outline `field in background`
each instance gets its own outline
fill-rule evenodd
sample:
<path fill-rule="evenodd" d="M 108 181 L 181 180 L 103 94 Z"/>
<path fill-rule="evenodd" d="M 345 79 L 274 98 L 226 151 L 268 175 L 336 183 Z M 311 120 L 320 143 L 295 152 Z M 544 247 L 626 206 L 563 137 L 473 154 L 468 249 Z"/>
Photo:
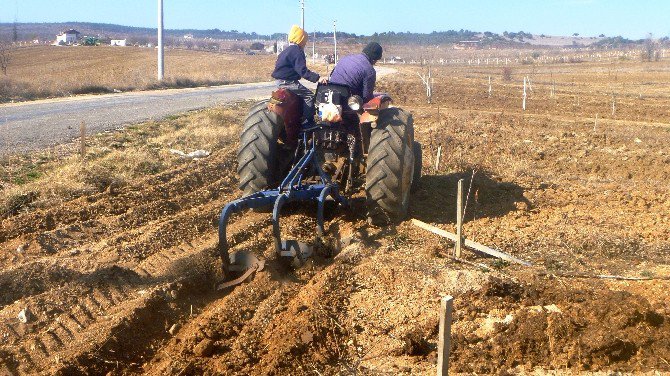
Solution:
<path fill-rule="evenodd" d="M 66 96 L 77 94 L 149 89 L 164 87 L 186 87 L 233 83 L 269 81 L 275 60 L 274 55 L 246 55 L 184 50 L 165 50 L 165 82 L 159 83 L 156 79 L 156 50 L 151 48 L 99 46 L 95 47 L 67 47 L 41 46 L 19 48 L 12 52 L 12 59 L 6 77 L 0 77 L 0 102 L 4 101 Z"/>
<path fill-rule="evenodd" d="M 607 62 L 571 63 L 503 66 L 433 65 L 433 99 L 429 105 L 418 73 L 425 74 L 428 67 L 396 65 L 399 73 L 382 78 L 377 89 L 390 93 L 396 105 L 413 113 L 416 139 L 423 144 L 423 176 L 411 199 L 411 216 L 452 232 L 455 225 L 456 182 L 464 178 L 468 194 L 464 228 L 466 237 L 534 263 L 530 269 L 465 252 L 466 264 L 446 257 L 453 245 L 406 222 L 382 230 L 367 225 L 361 200 L 353 200 L 352 210 L 337 210 L 328 216 L 329 235 L 357 239 L 332 259 L 325 249 L 299 270 L 288 270 L 275 259 L 269 214 L 251 212 L 232 218 L 229 238 L 234 250 L 249 250 L 267 260 L 265 270 L 230 292 L 213 292 L 211 288 L 217 277 L 216 224 L 221 207 L 238 196 L 235 156 L 241 123 L 251 103 L 245 102 L 144 123 L 90 138 L 85 159 L 78 156 L 78 144 L 1 161 L 0 182 L 0 305 L 0 367 L 25 373 L 162 374 L 435 374 L 439 296 L 455 296 L 451 368 L 454 373 L 530 374 L 595 372 L 670 373 L 670 193 L 670 102 L 666 84 L 670 81 L 670 63 L 614 59 Z M 314 241 L 314 208 L 308 205 L 287 210 L 281 224 L 286 237 Z M 169 148 L 191 151 L 204 148 L 213 154 L 195 162 L 169 153 Z M 526 112 L 521 109 L 524 76 L 530 79 Z M 600 279 L 598 274 L 645 278 L 641 281 Z M 30 325 L 19 324 L 16 314 L 28 306 Z M 439 146 L 443 150 L 438 169 L 436 157 Z"/>
<path fill-rule="evenodd" d="M 78 46 L 74 47 L 32 46 L 13 49 L 7 76 L 0 77 L 0 102 L 16 101 L 94 93 L 152 89 L 170 87 L 188 87 L 238 83 L 269 81 L 276 57 L 263 52 L 253 55 L 238 53 L 180 49 L 167 49 L 165 56 L 165 79 L 162 83 L 156 80 L 156 50 L 152 48 L 99 46 L 95 47 Z M 385 44 L 384 60 L 380 64 L 407 66 L 431 65 L 460 71 L 487 72 L 494 76 L 504 67 L 533 73 L 540 67 L 550 67 L 544 70 L 548 74 L 556 73 L 557 77 L 542 77 L 542 79 L 564 81 L 569 78 L 578 83 L 584 78 L 562 73 L 572 70 L 570 63 L 594 64 L 595 71 L 577 69 L 586 74 L 593 73 L 601 77 L 604 72 L 615 79 L 608 79 L 608 85 L 617 85 L 617 74 L 626 74 L 626 64 L 633 66 L 641 60 L 639 50 L 584 51 L 560 49 L 546 49 L 456 50 L 450 45 L 412 46 Z M 308 66 L 323 75 L 334 67 L 324 63 L 323 56 L 334 52 L 332 45 L 320 43 L 314 48 L 319 58 L 311 59 L 312 49 L 310 44 L 306 48 Z M 343 43 L 338 46 L 338 56 L 361 52 L 363 45 L 359 43 Z M 643 72 L 638 72 L 639 80 L 625 80 L 636 86 L 645 84 Z M 611 87 L 613 91 L 630 91 L 631 87 Z M 663 60 L 667 51 L 659 50 Z"/>

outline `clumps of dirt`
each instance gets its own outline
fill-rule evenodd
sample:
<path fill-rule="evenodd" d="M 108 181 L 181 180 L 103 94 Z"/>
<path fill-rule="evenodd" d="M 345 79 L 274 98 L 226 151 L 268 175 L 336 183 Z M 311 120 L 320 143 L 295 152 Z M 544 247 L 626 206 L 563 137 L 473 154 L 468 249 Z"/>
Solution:
<path fill-rule="evenodd" d="M 598 281 L 571 281 L 572 287 L 568 288 L 564 282 L 549 278 L 531 277 L 520 283 L 492 278 L 481 290 L 458 297 L 456 305 L 456 317 L 453 329 L 452 368 L 457 372 L 491 373 L 515 369 L 566 369 L 588 371 L 613 370 L 634 372 L 656 369 L 670 370 L 670 366 L 664 360 L 670 358 L 670 319 L 668 307 L 652 306 L 647 299 L 627 291 L 617 291 Z"/>
<path fill-rule="evenodd" d="M 221 262 L 216 253 L 216 249 L 208 249 L 208 250 L 174 261 L 167 267 L 165 280 L 181 280 L 186 281 L 190 290 L 195 290 L 192 292 L 197 292 L 204 293 L 213 289 L 217 281 L 222 280 L 221 269 Z"/>

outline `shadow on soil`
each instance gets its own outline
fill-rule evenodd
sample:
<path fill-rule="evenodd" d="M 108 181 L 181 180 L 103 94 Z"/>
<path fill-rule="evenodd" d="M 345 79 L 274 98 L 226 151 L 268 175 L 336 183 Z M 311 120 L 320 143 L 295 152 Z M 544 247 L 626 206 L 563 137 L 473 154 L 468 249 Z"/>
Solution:
<path fill-rule="evenodd" d="M 519 205 L 525 205 L 529 210 L 532 204 L 523 196 L 524 188 L 516 184 L 508 182 L 500 182 L 492 178 L 492 174 L 487 171 L 477 171 L 472 182 L 472 172 L 463 172 L 445 175 L 430 175 L 422 176 L 418 187 L 411 197 L 411 216 L 424 222 L 445 224 L 456 222 L 456 207 L 457 185 L 459 178 L 464 180 L 464 199 L 465 213 L 464 222 L 470 221 L 481 218 L 499 217 L 517 209 Z"/>

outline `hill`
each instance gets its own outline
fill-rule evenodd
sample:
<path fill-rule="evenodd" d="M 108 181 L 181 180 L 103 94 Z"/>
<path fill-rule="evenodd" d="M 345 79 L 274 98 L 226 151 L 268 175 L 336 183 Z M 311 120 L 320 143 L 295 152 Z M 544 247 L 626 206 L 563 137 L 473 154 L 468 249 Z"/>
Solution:
<path fill-rule="evenodd" d="M 555 36 L 535 35 L 521 31 L 517 32 L 505 32 L 501 34 L 489 32 L 478 32 L 460 29 L 460 30 L 434 31 L 430 33 L 396 32 L 392 31 L 376 33 L 368 36 L 344 32 L 338 32 L 338 39 L 345 41 L 367 42 L 373 40 L 388 44 L 417 44 L 422 45 L 452 43 L 457 43 L 463 41 L 479 41 L 482 46 L 507 46 L 512 47 L 535 46 L 544 46 L 553 47 L 570 46 L 577 47 L 595 45 L 604 39 L 612 39 L 603 37 Z M 82 22 L 66 22 L 62 23 L 16 23 L 16 36 L 19 41 L 31 41 L 37 39 L 41 41 L 47 41 L 54 40 L 56 35 L 67 29 L 74 29 L 88 36 L 93 36 L 104 39 L 114 39 L 125 38 L 140 44 L 155 42 L 156 34 L 156 28 L 126 26 L 113 24 Z M 231 40 L 273 40 L 285 38 L 285 33 L 264 34 L 241 32 L 236 30 L 204 29 L 168 29 L 164 31 L 169 45 L 174 38 L 183 38 L 186 34 L 196 39 Z M 9 40 L 13 39 L 15 25 L 11 23 L 0 23 L 0 40 Z M 333 37 L 331 32 L 316 31 L 317 39 L 323 40 Z M 639 43 L 640 41 L 626 41 L 632 43 Z"/>

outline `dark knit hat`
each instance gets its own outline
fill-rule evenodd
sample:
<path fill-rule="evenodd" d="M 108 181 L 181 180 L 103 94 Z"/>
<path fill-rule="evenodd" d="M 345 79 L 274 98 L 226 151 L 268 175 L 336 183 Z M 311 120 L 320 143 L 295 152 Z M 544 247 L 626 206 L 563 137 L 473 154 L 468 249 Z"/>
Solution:
<path fill-rule="evenodd" d="M 383 50 L 380 44 L 376 42 L 371 42 L 367 44 L 363 50 L 363 53 L 367 56 L 370 61 L 377 61 L 381 59 L 382 57 Z"/>

